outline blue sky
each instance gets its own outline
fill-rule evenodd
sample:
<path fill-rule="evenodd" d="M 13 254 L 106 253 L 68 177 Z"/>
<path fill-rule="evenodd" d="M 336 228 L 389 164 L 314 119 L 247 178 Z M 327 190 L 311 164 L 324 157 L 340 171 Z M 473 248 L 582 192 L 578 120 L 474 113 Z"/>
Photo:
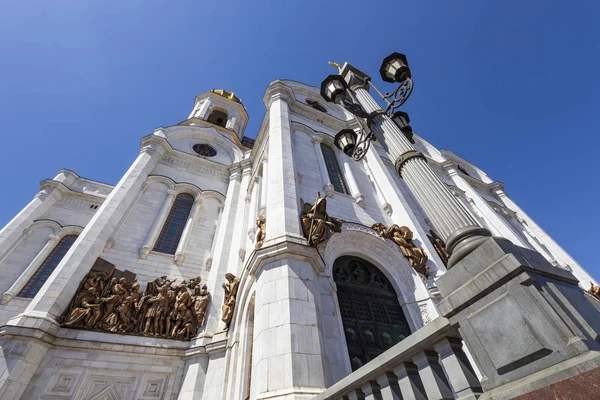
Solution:
<path fill-rule="evenodd" d="M 0 150 L 0 176 L 4 189 L 0 202 L 0 226 L 9 221 L 36 194 L 40 180 L 53 177 L 60 168 L 72 169 L 82 176 L 115 184 L 138 153 L 140 138 L 159 126 L 173 125 L 187 118 L 196 95 L 212 88 L 232 89 L 243 100 L 251 117 L 245 134 L 254 137 L 264 113 L 262 94 L 271 80 L 287 78 L 318 86 L 323 78 L 334 71 L 326 61 L 350 62 L 377 78 L 380 61 L 393 50 L 408 54 L 416 89 L 404 108 L 410 115 L 414 130 L 440 148 L 448 148 L 484 169 L 493 179 L 503 181 L 508 194 L 594 276 L 600 278 L 597 244 L 600 239 L 600 217 L 597 209 L 599 164 L 595 157 L 599 151 L 600 59 L 600 3 L 596 1 L 362 1 L 217 1 L 47 1 L 0 1 L 0 120 L 2 143 Z"/>

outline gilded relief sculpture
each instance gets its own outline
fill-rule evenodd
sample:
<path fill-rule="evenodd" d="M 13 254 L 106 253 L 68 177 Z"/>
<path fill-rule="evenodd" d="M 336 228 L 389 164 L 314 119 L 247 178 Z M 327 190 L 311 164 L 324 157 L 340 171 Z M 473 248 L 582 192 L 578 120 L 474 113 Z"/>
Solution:
<path fill-rule="evenodd" d="M 314 204 L 304 203 L 302 208 L 301 221 L 303 233 L 309 243 L 309 245 L 316 248 L 319 244 L 325 241 L 335 232 L 341 232 L 342 220 L 337 218 L 333 218 L 328 215 L 326 211 L 326 196 L 322 197 L 319 192 L 317 198 Z"/>
<path fill-rule="evenodd" d="M 593 282 L 590 282 L 590 289 L 588 290 L 588 294 L 589 293 L 595 297 L 596 299 L 600 300 L 600 286 L 595 286 Z"/>
<path fill-rule="evenodd" d="M 429 267 L 425 265 L 428 259 L 428 257 L 424 250 L 416 246 L 413 240 L 413 233 L 408 227 L 404 226 L 401 227 L 395 224 L 387 228 L 382 223 L 375 223 L 372 227 L 380 236 L 393 241 L 400 249 L 402 253 L 407 259 L 413 268 L 419 273 L 423 275 L 427 278 L 429 277 Z"/>
<path fill-rule="evenodd" d="M 434 247 L 440 258 L 445 266 L 448 263 L 449 255 L 446 249 L 446 245 L 438 235 L 432 230 L 430 230 L 430 235 L 426 235 Z"/>
<path fill-rule="evenodd" d="M 257 249 L 261 248 L 264 242 L 266 235 L 266 218 L 263 216 L 259 216 L 256 220 L 257 229 L 256 233 L 255 242 L 255 248 Z"/>
<path fill-rule="evenodd" d="M 211 297 L 205 285 L 200 286 L 201 278 L 196 277 L 175 286 L 175 280 L 169 280 L 164 276 L 147 283 L 146 289 L 140 294 L 140 285 L 135 279 L 135 275 L 128 271 L 117 271 L 113 265 L 99 258 L 83 281 L 68 308 L 60 319 L 62 325 L 71 328 L 77 328 L 124 334 L 143 335 L 182 340 L 189 340 L 196 335 L 206 319 L 206 313 Z"/>
<path fill-rule="evenodd" d="M 225 324 L 224 330 L 227 330 L 231 321 L 236 303 L 236 298 L 239 284 L 240 280 L 234 275 L 228 272 L 225 276 L 227 283 L 224 283 L 222 286 L 225 292 L 225 296 L 224 301 L 222 308 L 222 320 Z"/>

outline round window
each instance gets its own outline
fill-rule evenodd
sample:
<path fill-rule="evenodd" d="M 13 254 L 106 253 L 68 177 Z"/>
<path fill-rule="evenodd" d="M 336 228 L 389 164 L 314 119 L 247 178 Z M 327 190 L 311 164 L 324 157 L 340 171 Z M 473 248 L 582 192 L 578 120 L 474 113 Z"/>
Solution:
<path fill-rule="evenodd" d="M 207 144 L 194 144 L 192 148 L 194 152 L 201 156 L 208 157 L 214 157 L 217 153 L 217 151 L 211 146 Z"/>

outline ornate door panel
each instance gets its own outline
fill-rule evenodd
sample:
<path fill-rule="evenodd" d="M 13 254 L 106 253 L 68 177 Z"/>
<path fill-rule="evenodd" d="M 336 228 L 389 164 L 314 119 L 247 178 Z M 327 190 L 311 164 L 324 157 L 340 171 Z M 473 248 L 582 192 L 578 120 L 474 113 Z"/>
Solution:
<path fill-rule="evenodd" d="M 336 260 L 333 270 L 333 274 L 337 287 L 337 293 L 344 330 L 353 371 L 379 355 L 408 336 L 411 332 L 402 310 L 398 302 L 396 293 L 386 277 L 374 266 L 368 262 L 357 257 L 345 256 Z"/>

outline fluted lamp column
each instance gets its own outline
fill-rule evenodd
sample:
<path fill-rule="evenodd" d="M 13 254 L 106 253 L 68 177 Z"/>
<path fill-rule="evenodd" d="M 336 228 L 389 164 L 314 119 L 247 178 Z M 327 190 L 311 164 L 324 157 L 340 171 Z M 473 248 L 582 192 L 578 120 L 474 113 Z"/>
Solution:
<path fill-rule="evenodd" d="M 396 172 L 403 178 L 435 228 L 447 245 L 447 250 L 451 256 L 447 267 L 450 268 L 483 242 L 491 234 L 487 229 L 480 227 L 477 223 L 468 213 L 429 166 L 424 155 L 415 149 L 400 129 L 382 109 L 368 91 L 369 87 L 370 77 L 346 63 L 340 73 L 364 110 L 371 115 L 370 120 L 370 127 L 377 140 L 384 145 L 395 164 Z"/>

